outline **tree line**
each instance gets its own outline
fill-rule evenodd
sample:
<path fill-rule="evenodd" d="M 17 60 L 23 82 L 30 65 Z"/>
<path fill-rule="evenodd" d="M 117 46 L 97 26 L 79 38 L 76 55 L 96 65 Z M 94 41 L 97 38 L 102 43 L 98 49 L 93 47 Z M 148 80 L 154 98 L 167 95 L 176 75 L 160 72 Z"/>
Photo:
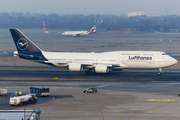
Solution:
<path fill-rule="evenodd" d="M 46 24 L 46 28 L 53 29 L 88 29 L 92 27 L 93 25 L 97 25 L 98 30 L 99 29 L 103 29 L 108 31 L 113 30 L 123 30 L 130 29 L 136 31 L 147 31 L 145 32 L 153 31 L 168 31 L 171 29 L 180 29 L 180 16 L 176 15 L 158 16 L 148 16 L 144 15 L 142 16 L 128 17 L 124 15 L 120 16 L 114 15 L 105 15 L 97 14 L 99 15 L 90 14 L 92 15 L 74 14 L 61 15 L 55 14 L 47 14 L 49 15 L 35 13 L 31 14 L 28 12 L 24 13 L 14 12 L 9 13 L 5 12 L 1 12 L 0 15 L 0 28 L 42 28 L 44 20 Z"/>

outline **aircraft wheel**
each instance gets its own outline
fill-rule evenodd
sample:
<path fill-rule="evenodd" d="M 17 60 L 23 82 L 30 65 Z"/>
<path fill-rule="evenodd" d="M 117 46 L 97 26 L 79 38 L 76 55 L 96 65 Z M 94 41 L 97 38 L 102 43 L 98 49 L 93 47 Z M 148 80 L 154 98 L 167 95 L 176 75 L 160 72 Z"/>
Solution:
<path fill-rule="evenodd" d="M 18 105 L 22 106 L 24 104 L 22 102 Z"/>
<path fill-rule="evenodd" d="M 93 70 L 92 73 L 93 75 L 97 73 Z"/>
<path fill-rule="evenodd" d="M 93 70 L 88 70 L 84 72 L 86 73 L 85 74 L 89 75 L 93 75 L 97 73 Z"/>
<path fill-rule="evenodd" d="M 91 75 L 91 72 L 87 70 L 86 72 L 85 70 L 85 74 L 89 75 L 90 73 Z"/>
<path fill-rule="evenodd" d="M 30 98 L 28 101 L 28 104 L 32 103 L 31 102 Z"/>
<path fill-rule="evenodd" d="M 34 103 L 38 102 L 37 101 L 37 99 L 34 99 Z"/>
<path fill-rule="evenodd" d="M 160 76 L 162 72 L 162 68 L 159 68 L 158 76 L 159 74 Z"/>
<path fill-rule="evenodd" d="M 88 71 L 85 71 L 85 74 L 88 74 Z"/>

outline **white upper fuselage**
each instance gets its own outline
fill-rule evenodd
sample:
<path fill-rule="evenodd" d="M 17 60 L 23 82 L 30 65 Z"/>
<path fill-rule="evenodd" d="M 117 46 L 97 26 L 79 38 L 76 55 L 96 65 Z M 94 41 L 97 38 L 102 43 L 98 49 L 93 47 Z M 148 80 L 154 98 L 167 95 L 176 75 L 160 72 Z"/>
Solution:
<path fill-rule="evenodd" d="M 69 64 L 76 63 L 86 66 L 88 68 L 92 68 L 99 64 L 108 66 L 112 69 L 132 68 L 138 68 L 136 69 L 143 68 L 141 69 L 158 68 L 162 68 L 174 65 L 176 62 L 177 64 L 177 60 L 173 58 L 168 55 L 165 55 L 165 52 L 149 51 L 121 51 L 94 53 L 83 53 L 63 52 L 44 52 L 45 51 L 42 52 L 44 56 L 48 61 L 56 66 L 68 66 Z"/>
<path fill-rule="evenodd" d="M 75 36 L 82 35 L 88 35 L 89 34 L 88 31 L 64 31 L 66 32 L 62 33 L 62 35 L 71 35 Z"/>

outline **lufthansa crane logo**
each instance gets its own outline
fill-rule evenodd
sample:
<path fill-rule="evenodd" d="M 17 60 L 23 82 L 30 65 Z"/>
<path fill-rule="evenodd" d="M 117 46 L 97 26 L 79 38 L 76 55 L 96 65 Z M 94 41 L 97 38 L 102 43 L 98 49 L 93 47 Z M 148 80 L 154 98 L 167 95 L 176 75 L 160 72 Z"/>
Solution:
<path fill-rule="evenodd" d="M 22 38 L 17 41 L 17 45 L 20 50 L 26 50 L 28 46 L 28 41 L 24 38 Z"/>

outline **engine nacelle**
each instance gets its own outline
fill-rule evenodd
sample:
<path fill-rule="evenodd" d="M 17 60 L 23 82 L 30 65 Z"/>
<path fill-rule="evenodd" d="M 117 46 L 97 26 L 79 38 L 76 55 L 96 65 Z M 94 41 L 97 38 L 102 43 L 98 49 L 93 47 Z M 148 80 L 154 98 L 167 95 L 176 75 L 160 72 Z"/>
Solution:
<path fill-rule="evenodd" d="M 83 69 L 82 65 L 80 64 L 73 63 L 71 64 L 70 64 L 68 68 L 69 68 L 70 71 L 82 71 Z"/>
<path fill-rule="evenodd" d="M 108 73 L 109 72 L 109 68 L 105 65 L 96 65 L 95 70 L 96 73 Z"/>

